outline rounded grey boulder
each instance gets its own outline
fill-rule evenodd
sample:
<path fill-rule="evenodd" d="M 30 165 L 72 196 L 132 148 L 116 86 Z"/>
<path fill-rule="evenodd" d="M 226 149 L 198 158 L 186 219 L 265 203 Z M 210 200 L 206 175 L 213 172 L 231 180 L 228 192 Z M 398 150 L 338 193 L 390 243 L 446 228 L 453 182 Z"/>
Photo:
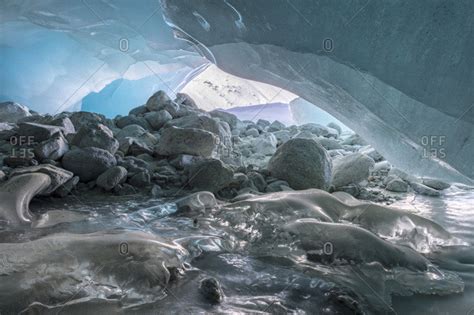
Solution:
<path fill-rule="evenodd" d="M 204 130 L 192 128 L 187 128 L 169 127 L 164 130 L 156 148 L 157 153 L 161 155 L 170 155 L 187 154 L 208 157 L 212 154 L 217 144 L 216 136 L 212 133 Z"/>
<path fill-rule="evenodd" d="M 375 162 L 371 158 L 364 154 L 359 153 L 355 153 L 339 158 L 335 159 L 333 163 L 333 175 L 332 184 L 336 187 L 340 187 L 345 186 L 351 184 L 356 184 L 368 178 L 370 173 L 370 169 L 374 166 Z"/>
<path fill-rule="evenodd" d="M 325 149 L 315 141 L 310 139 L 295 138 L 288 141 L 279 147 L 268 163 L 268 169 L 273 177 L 286 181 L 291 188 L 299 190 L 314 188 L 328 190 L 331 181 L 332 171 L 332 163 Z"/>
<path fill-rule="evenodd" d="M 217 159 L 207 159 L 199 162 L 191 166 L 189 170 L 189 183 L 191 187 L 198 190 L 202 190 L 209 191 L 215 193 L 226 186 L 226 185 L 232 181 L 233 177 L 233 171 L 221 161 Z"/>
<path fill-rule="evenodd" d="M 79 177 L 81 182 L 87 182 L 95 179 L 108 169 L 116 165 L 116 159 L 111 153 L 105 150 L 93 147 L 89 147 L 85 148 L 78 148 L 70 151 L 65 154 L 62 160 L 62 164 L 65 169 L 72 172 Z"/>

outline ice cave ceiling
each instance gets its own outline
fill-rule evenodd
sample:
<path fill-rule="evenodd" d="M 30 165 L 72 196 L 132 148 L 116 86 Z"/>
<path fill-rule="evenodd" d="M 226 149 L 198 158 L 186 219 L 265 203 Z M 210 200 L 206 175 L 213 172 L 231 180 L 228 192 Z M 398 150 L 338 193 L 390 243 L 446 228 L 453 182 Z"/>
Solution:
<path fill-rule="evenodd" d="M 163 88 L 177 91 L 209 64 L 202 55 L 228 73 L 283 88 L 326 110 L 366 139 L 395 165 L 416 173 L 469 183 L 474 177 L 474 87 L 474 2 L 470 0 L 385 0 L 381 1 L 361 0 L 346 1 L 322 0 L 206 0 L 118 1 L 104 0 L 63 1 L 53 0 L 31 1 L 3 1 L 1 7 L 0 64 L 2 68 L 0 94 L 2 100 L 8 98 L 45 112 L 77 109 L 83 97 L 117 80 L 143 80 L 139 90 L 130 93 L 142 94 L 145 100 L 154 89 Z M 176 40 L 173 35 L 185 40 Z"/>

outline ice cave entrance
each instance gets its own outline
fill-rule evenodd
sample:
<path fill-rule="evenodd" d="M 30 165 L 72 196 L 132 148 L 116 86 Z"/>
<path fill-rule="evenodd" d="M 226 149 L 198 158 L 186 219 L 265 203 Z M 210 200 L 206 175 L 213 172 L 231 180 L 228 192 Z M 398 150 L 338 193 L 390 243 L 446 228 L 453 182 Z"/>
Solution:
<path fill-rule="evenodd" d="M 257 121 L 263 119 L 272 122 L 276 120 L 281 122 L 287 126 L 314 123 L 326 126 L 332 122 L 338 124 L 346 134 L 353 131 L 333 116 L 311 103 L 284 89 L 263 83 L 240 78 L 221 71 L 215 65 L 211 65 L 204 71 L 182 87 L 181 91 L 190 95 L 196 102 L 199 107 L 206 110 L 222 109 L 235 115 L 241 120 Z M 80 107 L 82 111 L 101 113 L 110 119 L 118 115 L 126 116 L 132 108 L 144 104 L 151 95 L 158 90 L 165 90 L 170 96 L 174 97 L 178 91 L 171 87 L 180 87 L 182 75 L 168 74 L 144 76 L 138 79 L 122 78 L 113 81 L 97 92 L 91 92 L 83 98 Z"/>

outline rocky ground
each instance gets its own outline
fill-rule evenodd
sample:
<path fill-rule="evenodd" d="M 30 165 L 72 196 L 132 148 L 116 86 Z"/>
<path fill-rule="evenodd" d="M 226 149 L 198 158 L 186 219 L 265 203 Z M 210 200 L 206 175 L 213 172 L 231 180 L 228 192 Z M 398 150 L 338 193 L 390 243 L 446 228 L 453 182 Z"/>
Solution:
<path fill-rule="evenodd" d="M 0 180 L 4 181 L 19 174 L 38 172 L 49 174 L 53 184 L 41 195 L 62 197 L 69 194 L 90 192 L 121 195 L 150 194 L 156 197 L 172 197 L 186 194 L 192 191 L 211 191 L 221 200 L 230 200 L 244 194 L 261 194 L 280 191 L 316 188 L 331 191 L 344 191 L 360 199 L 389 203 L 397 199 L 397 194 L 413 190 L 420 194 L 435 196 L 450 185 L 437 180 L 415 178 L 395 168 L 356 134 L 342 136 L 340 127 L 333 123 L 326 126 L 312 124 L 286 126 L 278 121 L 271 122 L 261 119 L 256 122 L 239 120 L 235 115 L 219 110 L 208 112 L 199 109 L 189 96 L 179 93 L 174 101 L 162 90 L 149 98 L 146 104 L 132 109 L 128 115 L 110 119 L 98 114 L 87 112 L 62 113 L 55 115 L 40 115 L 19 104 L 8 102 L 0 104 Z"/>

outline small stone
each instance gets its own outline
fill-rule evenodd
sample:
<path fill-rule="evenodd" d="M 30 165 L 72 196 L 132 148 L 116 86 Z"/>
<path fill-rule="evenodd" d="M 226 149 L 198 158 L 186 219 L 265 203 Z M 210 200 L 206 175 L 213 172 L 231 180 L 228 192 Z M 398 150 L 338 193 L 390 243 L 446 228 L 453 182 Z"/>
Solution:
<path fill-rule="evenodd" d="M 124 183 L 127 177 L 127 171 L 124 167 L 120 166 L 116 166 L 107 170 L 98 177 L 96 182 L 97 186 L 101 187 L 107 191 L 111 190 L 119 184 Z"/>
<path fill-rule="evenodd" d="M 136 187 L 145 187 L 149 185 L 150 185 L 150 180 L 151 182 L 150 176 L 148 172 L 139 172 L 131 177 L 130 179 L 129 177 L 128 183 Z"/>
<path fill-rule="evenodd" d="M 273 132 L 281 130 L 286 128 L 286 126 L 282 123 L 277 120 L 274 120 L 270 125 L 267 130 L 269 132 Z"/>
<path fill-rule="evenodd" d="M 419 183 L 412 182 L 410 185 L 416 193 L 423 195 L 430 196 L 440 196 L 440 192 L 439 191 L 424 185 Z"/>
<path fill-rule="evenodd" d="M 397 192 L 407 192 L 408 190 L 408 184 L 404 181 L 403 180 L 398 178 L 395 178 L 391 180 L 386 184 L 386 189 L 390 191 Z"/>
<path fill-rule="evenodd" d="M 219 303 L 223 300 L 224 296 L 223 292 L 219 283 L 215 278 L 204 278 L 200 283 L 199 290 L 201 294 L 204 298 L 207 301 L 213 304 L 215 304 Z"/>
<path fill-rule="evenodd" d="M 437 179 L 429 178 L 423 178 L 423 184 L 431 188 L 438 190 L 443 190 L 449 188 L 451 185 L 447 183 Z"/>
<path fill-rule="evenodd" d="M 78 176 L 74 176 L 64 184 L 54 191 L 54 195 L 56 195 L 60 197 L 64 197 L 71 193 L 71 192 L 76 186 L 79 182 L 79 178 Z"/>

